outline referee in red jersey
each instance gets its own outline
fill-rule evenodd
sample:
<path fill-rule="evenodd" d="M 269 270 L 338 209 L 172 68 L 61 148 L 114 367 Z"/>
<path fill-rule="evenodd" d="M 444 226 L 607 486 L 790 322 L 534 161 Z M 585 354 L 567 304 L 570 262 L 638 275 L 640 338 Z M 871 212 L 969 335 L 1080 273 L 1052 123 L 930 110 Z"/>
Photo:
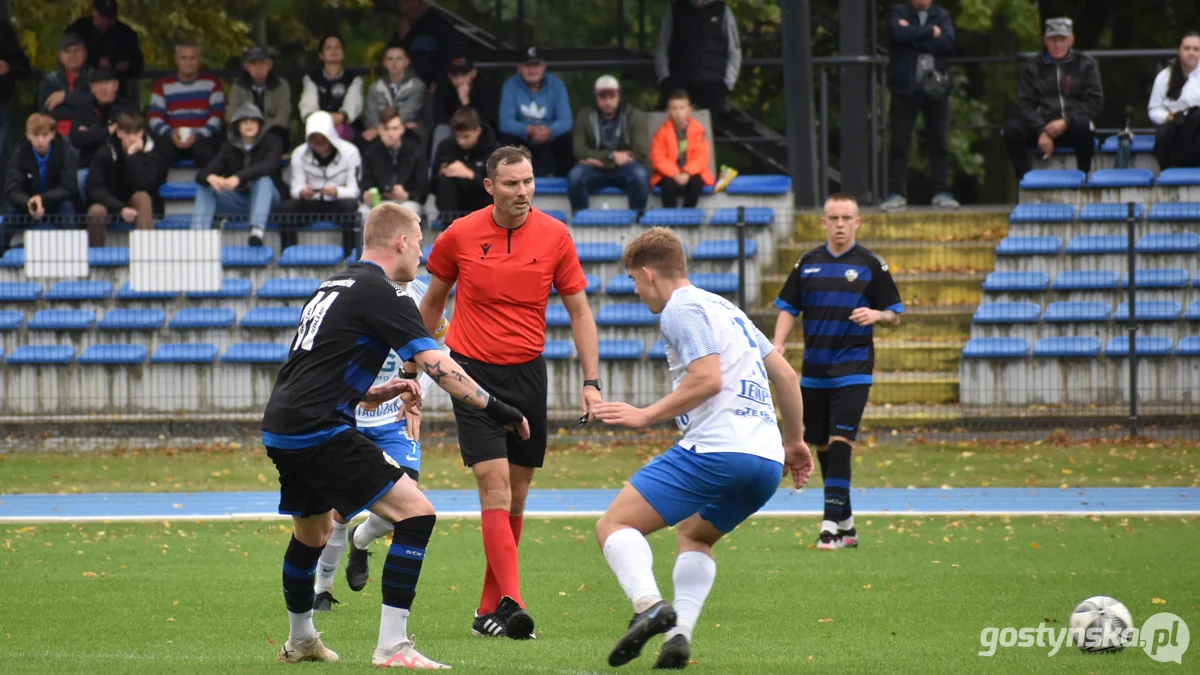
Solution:
<path fill-rule="evenodd" d="M 586 417 L 591 406 L 602 402 L 599 374 L 597 329 L 585 295 L 586 280 L 566 225 L 531 207 L 535 180 L 529 152 L 524 147 L 505 146 L 490 155 L 484 184 L 495 204 L 456 220 L 438 237 L 426 263 L 431 279 L 420 308 L 424 322 L 437 328 L 453 283 L 458 282 L 455 309 L 446 339 L 453 359 L 482 387 L 519 409 L 529 421 L 530 437 L 525 441 L 469 406 L 453 403 L 463 463 L 474 470 L 482 509 L 482 533 L 487 566 L 481 600 L 471 629 L 478 635 L 533 639 L 535 626 L 521 599 L 517 550 L 527 495 L 535 469 L 543 465 L 547 440 L 547 373 L 542 354 L 545 344 L 545 312 L 552 286 L 556 288 L 570 317 L 575 347 L 583 368 L 582 411 Z"/>

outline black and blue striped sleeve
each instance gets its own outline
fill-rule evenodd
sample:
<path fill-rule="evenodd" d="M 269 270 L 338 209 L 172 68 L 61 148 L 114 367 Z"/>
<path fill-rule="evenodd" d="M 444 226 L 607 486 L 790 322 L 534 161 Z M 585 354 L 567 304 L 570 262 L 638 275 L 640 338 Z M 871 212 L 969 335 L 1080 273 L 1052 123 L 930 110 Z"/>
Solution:
<path fill-rule="evenodd" d="M 890 273 L 887 263 L 877 258 L 877 263 L 872 273 L 872 279 L 865 292 L 870 308 L 883 311 L 890 310 L 897 314 L 903 313 L 904 309 L 896 283 Z"/>
<path fill-rule="evenodd" d="M 798 316 L 802 312 L 803 278 L 801 271 L 801 261 L 797 262 L 773 304 L 777 308 L 794 316 Z"/>

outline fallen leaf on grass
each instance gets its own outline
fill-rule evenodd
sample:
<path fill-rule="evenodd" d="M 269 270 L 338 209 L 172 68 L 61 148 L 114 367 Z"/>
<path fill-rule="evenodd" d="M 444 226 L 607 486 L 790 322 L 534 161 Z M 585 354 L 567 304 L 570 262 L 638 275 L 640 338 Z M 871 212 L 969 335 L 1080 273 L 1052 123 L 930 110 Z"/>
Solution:
<path fill-rule="evenodd" d="M 167 619 L 167 622 L 173 623 L 176 622 L 176 619 L 172 617 Z"/>
<path fill-rule="evenodd" d="M 827 618 L 822 618 L 818 620 L 818 623 L 832 623 L 834 620 L 831 618 L 825 617 Z"/>
<path fill-rule="evenodd" d="M 1152 598 L 1152 604 L 1160 605 L 1162 604 L 1166 604 L 1167 600 L 1160 598 Z"/>
<path fill-rule="evenodd" d="M 1037 549 L 1041 547 L 1035 542 L 1032 542 L 1031 541 L 1030 546 L 1033 549 Z"/>
<path fill-rule="evenodd" d="M 268 634 L 267 638 L 267 642 L 269 645 L 273 645 L 277 644 Z"/>
<path fill-rule="evenodd" d="M 82 576 L 89 578 L 94 578 L 98 576 L 96 573 L 88 571 L 83 573 L 82 572 Z"/>

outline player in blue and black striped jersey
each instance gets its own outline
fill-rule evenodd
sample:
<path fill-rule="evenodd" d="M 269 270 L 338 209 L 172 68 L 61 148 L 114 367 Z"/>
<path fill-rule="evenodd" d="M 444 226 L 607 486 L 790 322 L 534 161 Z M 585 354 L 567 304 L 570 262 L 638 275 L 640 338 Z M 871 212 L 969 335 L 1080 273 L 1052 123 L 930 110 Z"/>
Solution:
<path fill-rule="evenodd" d="M 855 242 L 856 233 L 861 224 L 856 200 L 848 194 L 833 194 L 825 202 L 822 223 L 828 242 L 801 255 L 774 304 L 780 311 L 772 341 L 781 354 L 797 316 L 802 314 L 805 345 L 801 379 L 805 427 L 804 440 L 816 450 L 824 481 L 825 510 L 817 549 L 826 550 L 857 546 L 849 493 L 851 473 L 850 455 L 868 398 L 874 364 L 873 325 L 897 326 L 904 308 L 886 261 Z"/>

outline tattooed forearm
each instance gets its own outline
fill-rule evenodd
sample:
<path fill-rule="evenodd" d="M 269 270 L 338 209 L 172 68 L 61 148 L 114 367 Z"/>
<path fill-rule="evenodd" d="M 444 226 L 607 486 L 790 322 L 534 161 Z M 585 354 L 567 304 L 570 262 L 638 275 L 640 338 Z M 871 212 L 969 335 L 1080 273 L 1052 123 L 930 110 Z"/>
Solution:
<path fill-rule="evenodd" d="M 427 363 L 423 365 L 426 375 L 429 377 L 436 383 L 440 385 L 442 378 L 449 374 L 442 367 L 441 360 L 431 363 Z"/>
<path fill-rule="evenodd" d="M 432 350 L 415 354 L 412 359 L 432 381 L 457 400 L 477 408 L 485 408 L 488 404 L 491 396 L 476 383 L 454 360 L 444 358 L 444 354 Z"/>
<path fill-rule="evenodd" d="M 464 392 L 460 394 L 452 394 L 452 396 L 468 404 L 481 408 L 486 407 L 490 399 L 490 395 L 476 385 L 476 389 L 473 394 Z"/>

